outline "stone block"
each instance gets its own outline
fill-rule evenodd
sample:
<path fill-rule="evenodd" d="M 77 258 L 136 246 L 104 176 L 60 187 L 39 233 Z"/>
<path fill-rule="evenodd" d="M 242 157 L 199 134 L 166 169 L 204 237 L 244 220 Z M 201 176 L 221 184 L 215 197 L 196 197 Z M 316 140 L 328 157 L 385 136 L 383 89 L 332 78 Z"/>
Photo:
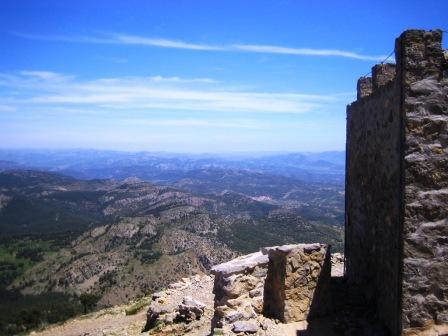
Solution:
<path fill-rule="evenodd" d="M 263 310 L 265 316 L 278 319 L 285 323 L 301 321 L 324 315 L 331 311 L 330 279 L 331 275 L 330 249 L 328 245 L 322 244 L 300 244 L 296 245 L 286 245 L 268 250 L 269 259 L 268 272 L 265 284 L 264 295 L 264 305 Z"/>
<path fill-rule="evenodd" d="M 372 81 L 373 91 L 377 90 L 381 87 L 385 85 L 389 82 L 393 80 L 394 80 L 396 72 L 395 69 L 395 64 L 387 63 L 378 64 L 373 67 L 372 70 Z"/>
<path fill-rule="evenodd" d="M 233 329 L 240 329 L 240 327 L 247 324 L 238 322 L 253 320 L 262 311 L 263 293 L 264 284 L 267 272 L 268 256 L 262 252 L 258 252 L 237 258 L 228 262 L 213 267 L 211 271 L 215 276 L 214 287 L 213 293 L 215 294 L 215 327 L 223 328 L 226 333 L 231 334 Z"/>
<path fill-rule="evenodd" d="M 369 96 L 372 92 L 373 87 L 372 86 L 372 78 L 370 77 L 360 77 L 357 83 L 357 99 L 360 99 L 364 97 Z"/>

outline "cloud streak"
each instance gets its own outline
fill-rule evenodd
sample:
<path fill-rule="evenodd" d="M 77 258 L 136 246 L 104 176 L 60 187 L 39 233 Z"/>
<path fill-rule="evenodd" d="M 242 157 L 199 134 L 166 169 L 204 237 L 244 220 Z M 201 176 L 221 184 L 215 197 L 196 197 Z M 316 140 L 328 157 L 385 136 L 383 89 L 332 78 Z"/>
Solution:
<path fill-rule="evenodd" d="M 353 59 L 369 61 L 380 61 L 384 60 L 388 56 L 374 56 L 364 55 L 352 52 L 340 50 L 332 49 L 321 49 L 299 48 L 294 48 L 277 46 L 267 45 L 245 45 L 242 44 L 238 45 L 232 45 L 235 49 L 248 52 L 262 53 L 277 54 L 294 55 L 307 56 L 328 56 L 349 58 Z"/>
<path fill-rule="evenodd" d="M 180 41 L 173 40 L 160 38 L 149 38 L 145 37 L 122 34 L 112 34 L 110 40 L 112 43 L 132 45 L 151 46 L 155 47 L 168 48 L 178 49 L 201 50 L 211 51 L 222 50 L 226 48 L 214 46 L 202 44 L 197 44 Z"/>
<path fill-rule="evenodd" d="M 337 94 L 319 95 L 296 93 L 244 91 L 234 91 L 228 90 L 217 81 L 208 78 L 152 77 L 130 77 L 100 78 L 93 80 L 81 80 L 72 76 L 44 71 L 22 71 L 18 75 L 0 74 L 0 87 L 6 88 L 6 91 L 21 92 L 21 94 L 0 94 L 2 101 L 9 106 L 20 106 L 27 105 L 35 107 L 45 107 L 49 108 L 60 107 L 76 109 L 83 108 L 90 110 L 127 111 L 132 111 L 152 113 L 165 110 L 180 111 L 190 111 L 226 114 L 243 113 L 286 113 L 291 114 L 304 113 L 321 109 L 344 98 Z"/>
<path fill-rule="evenodd" d="M 343 146 L 345 137 L 331 137 L 336 129 L 344 127 L 334 123 L 334 111 L 343 111 L 346 102 L 354 93 L 339 93 L 322 95 L 288 92 L 267 92 L 238 89 L 230 90 L 225 83 L 212 79 L 172 77 L 122 77 L 89 79 L 41 70 L 26 70 L 15 73 L 0 73 L 0 140 L 9 146 L 51 148 L 57 147 L 96 148 L 146 150 L 192 151 L 273 150 L 292 148 L 305 150 L 309 144 L 324 149 Z M 330 142 L 321 141 L 322 137 L 315 134 L 324 134 L 333 138 Z"/>
<path fill-rule="evenodd" d="M 24 38 L 35 40 L 75 43 L 109 44 L 142 46 L 175 49 L 180 49 L 198 51 L 233 52 L 241 52 L 271 54 L 279 54 L 297 56 L 326 57 L 338 57 L 366 61 L 383 61 L 388 56 L 382 55 L 366 55 L 350 51 L 334 49 L 297 48 L 291 47 L 272 45 L 242 44 L 220 45 L 214 45 L 188 42 L 163 38 L 155 38 L 133 35 L 116 33 L 104 34 L 100 36 L 75 36 L 53 35 L 41 35 L 35 34 L 13 33 L 17 36 Z"/>
<path fill-rule="evenodd" d="M 149 126 L 174 127 L 194 127 L 217 128 L 231 128 L 254 129 L 258 129 L 266 126 L 253 120 L 239 119 L 234 119 L 223 122 L 221 121 L 213 121 L 201 119 L 155 119 L 151 120 L 143 119 L 132 119 L 130 120 L 126 120 L 127 123 Z"/>

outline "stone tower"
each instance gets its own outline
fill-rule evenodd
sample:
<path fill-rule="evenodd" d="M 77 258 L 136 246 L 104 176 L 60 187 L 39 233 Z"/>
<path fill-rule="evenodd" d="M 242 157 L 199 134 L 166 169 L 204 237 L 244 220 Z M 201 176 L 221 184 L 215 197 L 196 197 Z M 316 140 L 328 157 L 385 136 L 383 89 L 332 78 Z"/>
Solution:
<path fill-rule="evenodd" d="M 442 49 L 442 31 L 407 30 L 397 39 L 395 47 L 396 64 L 380 64 L 372 68 L 372 77 L 363 77 L 358 80 L 358 99 L 347 107 L 346 227 L 346 272 L 349 283 L 361 286 L 364 290 L 365 298 L 376 310 L 377 315 L 387 327 L 392 335 L 404 335 L 448 324 L 448 67 L 447 52 Z"/>

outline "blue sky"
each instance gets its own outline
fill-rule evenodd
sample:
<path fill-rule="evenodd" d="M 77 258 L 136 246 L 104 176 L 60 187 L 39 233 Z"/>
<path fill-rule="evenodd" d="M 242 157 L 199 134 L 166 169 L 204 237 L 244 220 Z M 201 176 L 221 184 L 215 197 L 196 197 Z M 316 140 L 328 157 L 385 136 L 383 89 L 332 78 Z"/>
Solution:
<path fill-rule="evenodd" d="M 394 39 L 407 28 L 448 29 L 448 0 L 414 1 L 313 1 L 287 0 L 127 1 L 52 1 L 0 0 L 0 148 L 80 148 L 188 152 L 287 151 L 320 151 L 345 149 L 345 106 L 354 99 L 357 78 L 369 72 L 372 65 L 381 60 L 393 50 Z"/>

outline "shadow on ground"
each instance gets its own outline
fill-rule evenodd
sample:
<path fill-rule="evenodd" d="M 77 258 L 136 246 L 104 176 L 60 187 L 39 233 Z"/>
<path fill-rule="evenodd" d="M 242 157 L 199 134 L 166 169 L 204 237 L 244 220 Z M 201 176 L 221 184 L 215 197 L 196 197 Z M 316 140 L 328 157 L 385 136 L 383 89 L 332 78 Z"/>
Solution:
<path fill-rule="evenodd" d="M 348 285 L 344 277 L 332 277 L 330 286 L 331 290 L 331 303 L 332 313 L 326 317 L 321 317 L 315 316 L 309 319 L 306 330 L 298 330 L 295 336 L 389 336 L 388 332 L 378 321 L 374 313 L 374 307 L 365 302 L 362 295 L 362 288 L 358 288 Z M 316 304 L 313 298 L 313 303 L 320 307 L 322 303 L 318 301 L 321 299 L 316 297 Z"/>

